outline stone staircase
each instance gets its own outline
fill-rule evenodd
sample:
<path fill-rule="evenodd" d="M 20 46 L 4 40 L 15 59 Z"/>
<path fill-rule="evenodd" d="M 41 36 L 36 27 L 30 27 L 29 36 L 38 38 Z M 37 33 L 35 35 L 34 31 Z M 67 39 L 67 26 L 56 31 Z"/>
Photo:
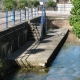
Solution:
<path fill-rule="evenodd" d="M 31 41 L 40 40 L 40 23 L 31 23 L 29 24 L 28 33 L 28 41 Z"/>

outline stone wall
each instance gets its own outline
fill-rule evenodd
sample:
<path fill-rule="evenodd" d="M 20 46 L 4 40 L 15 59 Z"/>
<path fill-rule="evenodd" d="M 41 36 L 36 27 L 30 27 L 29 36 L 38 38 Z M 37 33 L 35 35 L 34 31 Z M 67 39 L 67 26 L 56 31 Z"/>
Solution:
<path fill-rule="evenodd" d="M 30 23 L 40 23 L 40 17 L 36 17 L 38 18 L 34 18 L 25 22 L 22 23 L 14 26 L 5 30 L 1 31 L 0 32 L 0 59 L 3 59 L 7 56 L 11 54 L 12 54 L 21 47 L 28 41 L 28 37 L 29 31 Z"/>
<path fill-rule="evenodd" d="M 13 27 L 0 32 L 0 56 L 1 58 L 5 58 L 7 56 L 11 54 L 21 47 L 21 46 L 27 42 L 27 30 L 28 24 L 29 23 L 25 22 L 24 23 L 17 25 Z"/>

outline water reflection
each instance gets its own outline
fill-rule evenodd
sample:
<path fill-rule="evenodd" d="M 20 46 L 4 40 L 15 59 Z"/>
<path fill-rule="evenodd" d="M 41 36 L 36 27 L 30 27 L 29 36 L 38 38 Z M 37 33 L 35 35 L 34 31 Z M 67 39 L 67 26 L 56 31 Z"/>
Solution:
<path fill-rule="evenodd" d="M 2 80 L 45 80 L 48 72 L 47 73 L 48 69 L 47 68 L 45 69 L 37 69 L 39 68 L 33 69 L 28 69 L 28 71 L 25 67 L 25 69 L 16 69 L 12 70 L 9 74 L 8 72 L 6 77 L 5 75 L 5 78 Z"/>

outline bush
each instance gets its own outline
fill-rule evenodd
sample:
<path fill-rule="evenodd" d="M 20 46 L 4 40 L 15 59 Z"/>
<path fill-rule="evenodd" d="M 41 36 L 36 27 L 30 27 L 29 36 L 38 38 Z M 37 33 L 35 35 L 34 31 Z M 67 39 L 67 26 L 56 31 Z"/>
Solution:
<path fill-rule="evenodd" d="M 76 22 L 74 25 L 73 30 L 75 34 L 79 39 L 80 37 L 80 22 Z"/>
<path fill-rule="evenodd" d="M 39 1 L 37 0 L 33 0 L 33 6 L 36 7 L 39 5 Z"/>
<path fill-rule="evenodd" d="M 17 2 L 14 0 L 4 0 L 3 3 L 3 7 L 4 5 L 3 9 L 6 10 L 12 10 L 16 8 L 17 6 Z"/>
<path fill-rule="evenodd" d="M 20 0 L 18 3 L 18 7 L 17 5 L 18 9 L 25 9 L 25 6 L 29 5 L 28 4 L 27 0 Z"/>
<path fill-rule="evenodd" d="M 77 11 L 74 7 L 73 7 L 70 12 L 72 15 L 75 15 Z"/>
<path fill-rule="evenodd" d="M 33 5 L 33 1 L 28 1 L 28 3 L 27 7 L 31 8 Z"/>
<path fill-rule="evenodd" d="M 78 38 L 80 38 L 80 0 L 71 0 L 71 1 L 73 5 L 73 7 L 70 12 L 71 14 L 70 18 L 69 19 L 70 25 L 73 26 L 73 31 Z"/>
<path fill-rule="evenodd" d="M 72 0 L 72 3 L 75 8 L 75 9 L 79 9 L 80 7 L 80 0 Z"/>
<path fill-rule="evenodd" d="M 74 27 L 74 23 L 75 24 L 80 21 L 80 15 L 76 15 L 74 16 L 73 14 L 72 17 L 71 15 L 69 19 L 70 21 L 70 25 Z"/>
<path fill-rule="evenodd" d="M 53 0 L 49 0 L 46 5 L 49 7 L 55 7 L 56 5 L 56 4 Z"/>

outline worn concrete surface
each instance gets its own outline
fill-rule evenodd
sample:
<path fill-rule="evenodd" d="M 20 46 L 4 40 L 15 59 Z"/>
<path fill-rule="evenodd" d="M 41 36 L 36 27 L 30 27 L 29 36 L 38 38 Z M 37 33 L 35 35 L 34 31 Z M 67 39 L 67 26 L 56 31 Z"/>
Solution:
<path fill-rule="evenodd" d="M 54 52 L 55 50 L 62 40 L 66 35 L 68 31 L 68 29 L 66 28 L 62 28 L 58 29 L 55 29 L 49 32 L 42 41 L 32 42 L 34 41 L 29 41 L 22 47 L 14 53 L 5 59 L 10 60 L 17 63 L 18 65 L 22 67 L 26 67 L 30 65 L 33 66 L 43 66 L 44 68 L 45 64 L 49 61 L 48 60 L 53 53 L 54 55 Z"/>

